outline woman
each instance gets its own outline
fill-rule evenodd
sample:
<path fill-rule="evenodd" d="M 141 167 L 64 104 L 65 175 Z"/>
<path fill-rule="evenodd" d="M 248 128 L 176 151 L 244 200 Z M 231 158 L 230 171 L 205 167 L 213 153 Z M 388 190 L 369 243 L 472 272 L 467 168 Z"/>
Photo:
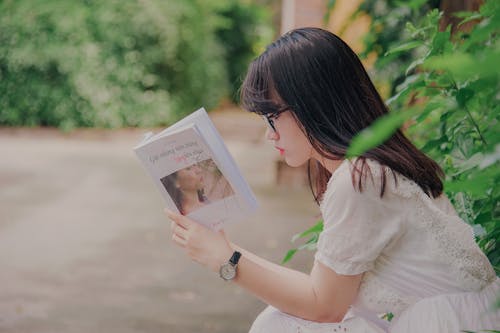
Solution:
<path fill-rule="evenodd" d="M 242 87 L 242 105 L 250 111 L 261 114 L 269 126 L 267 137 L 280 152 L 290 166 L 298 166 L 308 162 L 313 193 L 323 215 L 324 229 L 320 235 L 314 265 L 309 275 L 273 264 L 250 253 L 229 242 L 222 233 L 214 233 L 182 216 L 167 212 L 172 221 L 173 241 L 185 249 L 192 259 L 220 273 L 223 278 L 229 278 L 270 305 L 254 322 L 250 333 L 270 332 L 458 332 L 462 329 L 475 330 L 500 328 L 500 315 L 489 310 L 500 290 L 500 282 L 487 258 L 476 245 L 470 227 L 459 219 L 443 192 L 442 172 L 439 166 L 421 152 L 399 131 L 384 143 L 353 160 L 346 160 L 345 153 L 352 138 L 379 117 L 387 114 L 387 109 L 356 55 L 343 41 L 329 32 L 314 28 L 305 28 L 289 32 L 270 45 L 251 65 Z M 380 319 L 380 314 L 391 312 L 394 316 L 391 322 Z"/>
<path fill-rule="evenodd" d="M 204 194 L 204 182 L 202 170 L 198 165 L 193 165 L 179 170 L 161 179 L 162 183 L 178 208 L 181 214 L 185 215 L 201 207 L 206 204 L 207 200 Z"/>

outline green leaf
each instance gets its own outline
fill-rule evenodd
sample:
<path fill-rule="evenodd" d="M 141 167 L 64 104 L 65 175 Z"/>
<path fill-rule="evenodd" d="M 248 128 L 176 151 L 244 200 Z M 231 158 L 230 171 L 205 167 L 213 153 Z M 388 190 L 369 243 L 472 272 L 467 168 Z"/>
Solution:
<path fill-rule="evenodd" d="M 405 112 L 393 112 L 379 118 L 370 126 L 366 128 L 353 138 L 345 156 L 348 158 L 359 156 L 371 149 L 381 144 L 393 135 L 396 130 L 398 130 L 405 121 L 414 115 L 419 108 L 414 108 L 403 111 Z"/>
<path fill-rule="evenodd" d="M 474 95 L 474 91 L 470 89 L 466 88 L 462 88 L 464 89 L 459 89 L 457 92 L 456 99 L 458 103 L 459 106 L 463 108 L 466 104 Z"/>
<path fill-rule="evenodd" d="M 299 246 L 298 249 L 299 250 L 303 250 L 305 249 L 310 250 L 314 250 L 318 247 L 316 245 L 318 240 L 318 236 L 313 236 L 315 237 L 310 238 L 306 243 Z"/>
<path fill-rule="evenodd" d="M 439 147 L 442 143 L 446 141 L 446 138 L 438 138 L 440 139 L 432 140 L 428 141 L 422 148 L 422 149 L 424 152 L 428 152 L 435 148 Z"/>
<path fill-rule="evenodd" d="M 389 98 L 386 102 L 387 105 L 391 105 L 396 102 L 401 101 L 399 102 L 404 102 L 403 100 L 411 93 L 416 89 L 425 86 L 425 82 L 424 80 L 425 76 L 421 74 L 415 74 L 413 75 L 407 76 L 405 80 L 401 84 L 397 86 L 398 93 L 395 95 Z"/>
<path fill-rule="evenodd" d="M 292 259 L 295 254 L 298 250 L 299 249 L 292 249 L 288 251 L 282 261 L 282 264 L 286 263 Z"/>
<path fill-rule="evenodd" d="M 327 7 L 325 13 L 323 17 L 323 22 L 326 24 L 328 24 L 332 12 L 334 7 L 335 7 L 336 1 L 337 0 L 328 0 L 327 5 Z"/>
<path fill-rule="evenodd" d="M 474 220 L 475 223 L 481 225 L 482 225 L 492 220 L 491 212 L 487 212 L 485 213 L 479 214 Z"/>
<path fill-rule="evenodd" d="M 482 175 L 475 176 L 468 179 L 462 180 L 453 180 L 445 182 L 445 187 L 446 191 L 453 192 L 466 192 L 470 194 L 475 196 L 479 195 L 483 195 L 494 186 L 494 179 L 491 179 L 489 175 L 481 174 Z"/>
<path fill-rule="evenodd" d="M 436 33 L 432 42 L 432 49 L 429 55 L 434 55 L 438 54 L 447 53 L 444 51 L 450 51 L 452 44 L 450 41 L 451 31 L 451 27 L 447 27 L 446 31 Z"/>
<path fill-rule="evenodd" d="M 301 238 L 305 237 L 311 234 L 318 233 L 320 233 L 323 229 L 323 222 L 321 219 L 319 222 L 310 228 L 301 233 L 297 234 L 293 236 L 291 241 L 294 242 L 298 239 Z"/>
<path fill-rule="evenodd" d="M 423 64 L 425 60 L 425 58 L 419 58 L 415 60 L 406 68 L 405 75 L 407 76 L 418 66 Z"/>
<path fill-rule="evenodd" d="M 453 14 L 455 16 L 463 18 L 465 19 L 461 21 L 458 26 L 460 26 L 468 22 L 475 20 L 481 20 L 483 17 L 483 15 L 478 13 L 468 12 L 458 12 Z M 463 14 L 463 16 L 460 15 Z"/>
<path fill-rule="evenodd" d="M 391 312 L 387 312 L 389 313 L 385 313 L 382 317 L 382 319 L 386 320 L 390 322 L 394 318 L 394 314 Z"/>
<path fill-rule="evenodd" d="M 395 47 L 386 52 L 384 56 L 386 56 L 413 49 L 422 45 L 423 45 L 423 42 L 421 41 L 412 41 Z"/>
<path fill-rule="evenodd" d="M 327 7 L 327 8 L 329 11 L 333 10 L 334 7 L 336 3 L 336 0 L 328 0 Z"/>
<path fill-rule="evenodd" d="M 500 68 L 498 65 L 498 60 L 500 57 L 500 50 L 486 50 L 479 54 L 474 55 L 462 52 L 456 52 L 452 54 L 444 56 L 437 56 L 427 59 L 423 65 L 424 69 L 439 70 L 448 70 L 457 78 L 461 80 L 465 80 L 474 78 L 479 75 L 481 77 L 494 77 L 500 75 Z"/>
<path fill-rule="evenodd" d="M 305 244 L 303 244 L 296 248 L 289 250 L 286 254 L 282 262 L 283 263 L 290 261 L 297 251 L 306 249 L 311 250 L 316 249 L 316 245 L 320 233 L 323 229 L 323 220 L 319 220 L 315 225 L 309 228 L 303 232 L 293 236 L 291 242 L 295 242 L 297 239 L 312 235 Z"/>

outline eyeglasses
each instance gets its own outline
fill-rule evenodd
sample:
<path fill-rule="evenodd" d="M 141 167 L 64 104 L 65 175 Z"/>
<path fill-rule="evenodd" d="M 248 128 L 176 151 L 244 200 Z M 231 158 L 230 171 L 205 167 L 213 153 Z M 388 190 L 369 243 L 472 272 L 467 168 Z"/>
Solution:
<path fill-rule="evenodd" d="M 290 109 L 289 107 L 285 107 L 281 109 L 274 113 L 270 113 L 262 115 L 263 118 L 269 128 L 275 133 L 277 132 L 274 121 L 280 114 Z"/>

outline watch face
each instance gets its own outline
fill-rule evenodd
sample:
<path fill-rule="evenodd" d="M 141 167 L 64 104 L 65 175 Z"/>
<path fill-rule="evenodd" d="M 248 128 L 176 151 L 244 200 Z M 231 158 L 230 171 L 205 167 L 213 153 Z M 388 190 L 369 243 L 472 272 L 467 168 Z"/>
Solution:
<path fill-rule="evenodd" d="M 222 264 L 220 271 L 220 276 L 225 280 L 230 280 L 234 278 L 236 274 L 236 271 L 235 267 L 228 263 L 227 263 L 223 265 Z"/>

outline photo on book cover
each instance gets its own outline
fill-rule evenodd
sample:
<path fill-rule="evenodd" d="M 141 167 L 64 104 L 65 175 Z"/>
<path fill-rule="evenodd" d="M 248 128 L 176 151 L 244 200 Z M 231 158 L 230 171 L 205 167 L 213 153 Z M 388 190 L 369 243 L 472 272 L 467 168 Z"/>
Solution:
<path fill-rule="evenodd" d="M 172 199 L 178 210 L 185 215 L 209 204 L 228 197 L 234 195 L 234 191 L 229 183 L 212 159 L 208 159 L 178 170 L 160 179 L 161 182 Z"/>

